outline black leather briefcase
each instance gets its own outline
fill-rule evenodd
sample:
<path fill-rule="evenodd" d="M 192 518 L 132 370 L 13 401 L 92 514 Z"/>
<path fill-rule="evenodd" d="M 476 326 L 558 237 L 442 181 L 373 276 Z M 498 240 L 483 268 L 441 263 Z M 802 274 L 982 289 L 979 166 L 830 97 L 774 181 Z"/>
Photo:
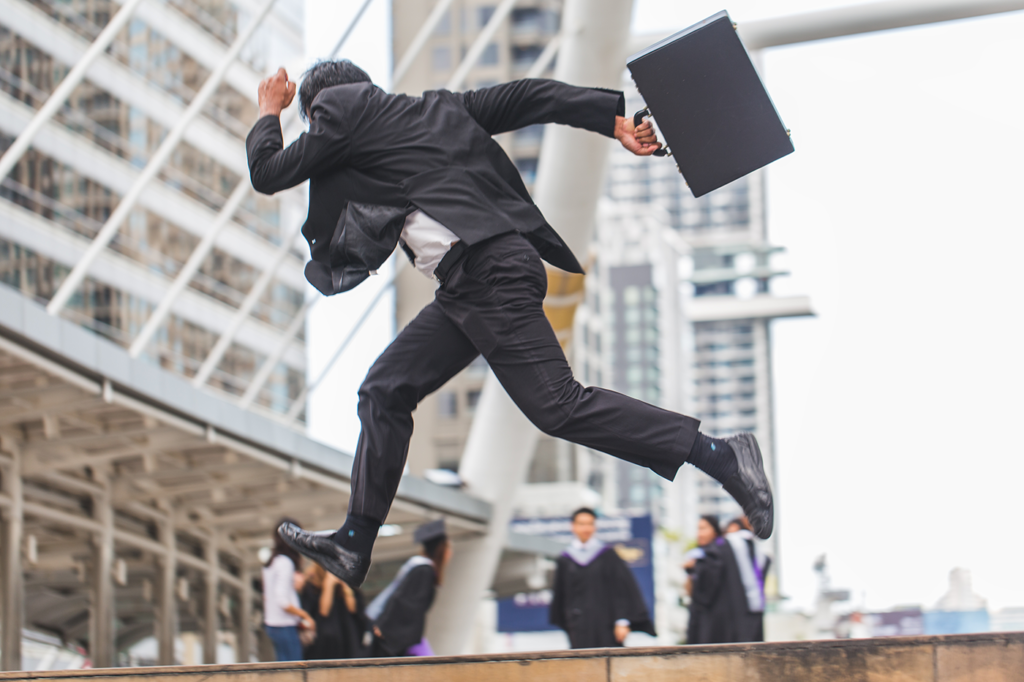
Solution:
<path fill-rule="evenodd" d="M 630 57 L 627 65 L 647 107 L 633 117 L 638 124 L 648 110 L 654 116 L 669 151 L 694 195 L 698 197 L 725 185 L 794 151 L 789 132 L 783 124 L 727 13 L 722 11 Z"/>

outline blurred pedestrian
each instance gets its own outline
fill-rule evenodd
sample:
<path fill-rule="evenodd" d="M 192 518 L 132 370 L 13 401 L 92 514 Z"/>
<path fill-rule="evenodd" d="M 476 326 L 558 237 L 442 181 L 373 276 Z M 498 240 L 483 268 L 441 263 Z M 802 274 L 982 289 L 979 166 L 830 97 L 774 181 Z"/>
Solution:
<path fill-rule="evenodd" d="M 580 508 L 572 515 L 572 530 L 575 538 L 569 547 L 558 559 L 548 621 L 566 631 L 573 649 L 622 646 L 629 633 L 635 630 L 655 635 L 654 626 L 633 573 L 612 547 L 606 545 L 595 536 L 597 514 L 589 508 Z"/>
<path fill-rule="evenodd" d="M 749 521 L 742 516 L 730 521 L 725 537 L 733 553 L 746 596 L 748 609 L 745 623 L 741 629 L 746 641 L 764 641 L 763 616 L 765 605 L 765 595 L 764 591 L 765 579 L 770 566 L 770 557 L 766 556 L 759 542 L 750 529 Z"/>
<path fill-rule="evenodd" d="M 687 586 L 691 599 L 687 643 L 696 644 L 758 641 L 763 639 L 763 628 L 759 626 L 762 616 L 752 614 L 738 564 L 730 542 L 723 537 L 716 517 L 703 515 L 698 522 L 698 544 L 702 552 L 689 558 L 683 565 L 689 575 Z"/>
<path fill-rule="evenodd" d="M 315 633 L 315 622 L 307 612 L 301 608 L 296 588 L 296 573 L 300 561 L 299 554 L 284 541 L 277 530 L 284 523 L 297 523 L 290 519 L 284 519 L 276 525 L 273 535 L 274 543 L 272 554 L 262 569 L 264 628 L 273 645 L 276 661 L 294 661 L 304 659 L 299 634 L 299 627 Z"/>
<path fill-rule="evenodd" d="M 316 624 L 316 635 L 312 642 L 304 648 L 304 658 L 311 660 L 361 658 L 369 655 L 369 650 L 363 643 L 365 633 L 371 629 L 364 612 L 364 606 L 361 594 L 325 570 L 318 563 L 310 562 L 304 586 L 300 593 L 301 606 L 311 614 Z"/>
<path fill-rule="evenodd" d="M 437 588 L 443 583 L 444 571 L 452 556 L 452 546 L 446 532 L 443 518 L 418 527 L 414 535 L 415 542 L 422 545 L 422 554 L 411 558 L 405 562 L 392 582 L 371 603 L 365 611 L 372 622 L 374 635 L 372 655 L 376 657 L 409 656 L 428 656 L 434 654 L 424 635 L 426 614 L 432 605 Z"/>

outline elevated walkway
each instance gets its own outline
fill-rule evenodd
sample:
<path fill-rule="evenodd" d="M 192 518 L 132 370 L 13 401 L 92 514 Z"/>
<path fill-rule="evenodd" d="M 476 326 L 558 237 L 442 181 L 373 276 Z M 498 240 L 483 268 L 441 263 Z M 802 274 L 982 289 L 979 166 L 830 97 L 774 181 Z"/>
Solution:
<path fill-rule="evenodd" d="M 1024 633 L 989 633 L 985 634 L 753 644 L 570 651 L 410 659 L 379 659 L 177 667 L 104 669 L 34 673 L 20 672 L 0 673 L 0 682 L 43 679 L 88 682 L 102 678 L 104 682 L 498 682 L 623 682 L 630 679 L 645 682 L 814 682 L 839 680 L 849 682 L 1017 682 L 1024 679 Z"/>

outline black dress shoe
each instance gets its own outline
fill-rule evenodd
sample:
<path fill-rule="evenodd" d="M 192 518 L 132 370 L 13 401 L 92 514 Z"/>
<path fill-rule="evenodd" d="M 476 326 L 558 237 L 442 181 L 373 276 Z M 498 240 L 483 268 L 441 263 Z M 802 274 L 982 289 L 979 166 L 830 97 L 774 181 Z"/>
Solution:
<path fill-rule="evenodd" d="M 314 561 L 353 588 L 359 588 L 364 580 L 370 564 L 370 556 L 353 552 L 342 547 L 333 540 L 331 536 L 308 532 L 291 523 L 285 522 L 278 528 L 278 532 L 285 542 L 301 554 Z"/>
<path fill-rule="evenodd" d="M 774 520 L 773 495 L 764 470 L 762 457 L 755 437 L 749 433 L 743 433 L 724 439 L 734 451 L 738 467 L 736 473 L 723 483 L 724 489 L 740 504 L 752 527 L 755 534 L 762 539 L 767 539 L 772 535 Z"/>

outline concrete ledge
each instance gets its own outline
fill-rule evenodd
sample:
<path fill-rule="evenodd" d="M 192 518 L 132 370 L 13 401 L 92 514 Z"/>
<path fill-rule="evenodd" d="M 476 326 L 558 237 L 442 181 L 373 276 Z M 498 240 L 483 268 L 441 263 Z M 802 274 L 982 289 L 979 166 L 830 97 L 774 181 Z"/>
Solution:
<path fill-rule="evenodd" d="M 643 682 L 812 682 L 839 680 L 846 682 L 1018 682 L 1024 679 L 1024 633 L 985 633 L 987 634 L 706 646 L 584 650 L 477 656 L 247 664 L 0 673 L 0 681 L 117 678 L 118 682 L 497 682 L 561 682 L 567 680 L 621 682 L 634 679 Z"/>

